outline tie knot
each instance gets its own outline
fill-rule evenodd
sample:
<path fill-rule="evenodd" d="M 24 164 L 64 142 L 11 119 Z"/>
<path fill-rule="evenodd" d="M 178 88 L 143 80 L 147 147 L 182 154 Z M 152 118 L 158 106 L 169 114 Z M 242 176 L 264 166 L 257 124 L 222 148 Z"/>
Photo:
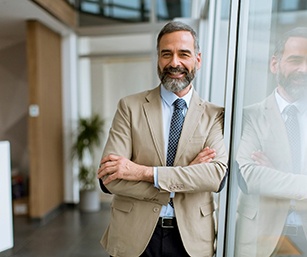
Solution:
<path fill-rule="evenodd" d="M 293 105 L 289 105 L 285 108 L 285 112 L 289 117 L 293 117 L 297 115 L 298 109 Z"/>
<path fill-rule="evenodd" d="M 176 109 L 183 110 L 183 108 L 184 108 L 186 104 L 185 100 L 179 98 L 177 99 L 176 99 L 174 103 L 172 104 L 174 104 L 174 108 Z"/>

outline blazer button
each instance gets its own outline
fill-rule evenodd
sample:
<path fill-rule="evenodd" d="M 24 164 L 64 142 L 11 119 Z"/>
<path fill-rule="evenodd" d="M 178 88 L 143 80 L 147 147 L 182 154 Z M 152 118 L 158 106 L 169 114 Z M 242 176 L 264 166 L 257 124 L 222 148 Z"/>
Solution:
<path fill-rule="evenodd" d="M 160 210 L 160 208 L 158 207 L 154 207 L 153 210 L 155 213 L 159 212 Z"/>

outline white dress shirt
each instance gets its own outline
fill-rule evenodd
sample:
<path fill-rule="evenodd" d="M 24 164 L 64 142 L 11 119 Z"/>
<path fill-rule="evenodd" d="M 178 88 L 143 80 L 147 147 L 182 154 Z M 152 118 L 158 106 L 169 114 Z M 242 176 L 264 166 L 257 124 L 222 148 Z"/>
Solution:
<path fill-rule="evenodd" d="M 298 114 L 297 116 L 300 128 L 301 144 L 302 142 L 301 149 L 301 170 L 297 173 L 299 174 L 303 174 L 307 175 L 306 164 L 307 158 L 306 160 L 307 148 L 306 150 L 307 144 L 306 145 L 307 139 L 307 113 L 306 109 L 307 105 L 306 105 L 305 101 L 298 101 L 290 104 L 294 105 L 298 110 Z M 276 90 L 275 92 L 275 96 L 279 110 L 284 121 L 286 121 L 288 117 L 287 116 L 284 111 L 287 106 L 290 105 L 284 98 L 282 98 Z M 301 218 L 299 214 L 295 211 L 291 211 L 288 216 L 287 219 L 286 224 L 289 225 L 293 225 L 298 226 L 302 224 Z M 295 208 L 295 201 L 291 199 L 291 205 L 294 210 Z"/>
<path fill-rule="evenodd" d="M 165 152 L 167 155 L 168 144 L 170 125 L 172 116 L 174 109 L 173 102 L 178 98 L 180 98 L 175 94 L 165 89 L 166 88 L 162 85 L 161 84 L 160 97 L 161 95 L 162 108 L 162 112 L 164 139 L 164 144 Z M 175 215 L 174 209 L 168 204 L 167 206 L 162 206 L 162 211 L 161 209 L 160 216 L 163 217 L 174 217 Z M 192 95 L 193 89 L 192 91 L 193 86 L 191 88 L 187 94 L 181 98 L 181 99 L 185 100 L 186 104 L 186 106 L 183 110 L 183 115 L 185 116 L 189 107 L 190 102 Z M 158 167 L 154 167 L 154 183 L 155 187 L 159 188 L 158 179 L 158 175 L 157 171 Z M 170 196 L 170 197 L 174 197 L 175 193 L 171 191 Z"/>

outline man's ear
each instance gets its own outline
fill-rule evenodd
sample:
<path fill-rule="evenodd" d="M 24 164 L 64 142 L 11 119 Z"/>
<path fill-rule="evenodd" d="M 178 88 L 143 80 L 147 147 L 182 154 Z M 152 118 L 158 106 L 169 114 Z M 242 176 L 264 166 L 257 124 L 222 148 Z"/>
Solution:
<path fill-rule="evenodd" d="M 201 53 L 198 53 L 197 58 L 196 56 L 197 64 L 197 70 L 200 69 L 202 61 Z"/>
<path fill-rule="evenodd" d="M 272 56 L 270 64 L 270 71 L 274 74 L 276 74 L 278 70 L 278 60 L 276 56 Z"/>

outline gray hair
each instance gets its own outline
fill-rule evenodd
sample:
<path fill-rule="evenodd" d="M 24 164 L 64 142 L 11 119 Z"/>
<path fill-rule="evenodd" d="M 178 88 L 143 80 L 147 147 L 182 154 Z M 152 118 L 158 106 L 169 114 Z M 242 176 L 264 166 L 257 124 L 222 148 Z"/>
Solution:
<path fill-rule="evenodd" d="M 281 38 L 277 43 L 275 47 L 274 56 L 276 56 L 280 60 L 284 52 L 285 45 L 290 37 L 297 37 L 306 38 L 307 40 L 307 27 L 297 27 L 284 33 Z"/>
<path fill-rule="evenodd" d="M 160 32 L 157 38 L 157 51 L 159 51 L 160 41 L 162 37 L 166 34 L 178 31 L 185 31 L 190 32 L 194 40 L 194 48 L 195 54 L 198 54 L 200 49 L 199 48 L 198 38 L 196 32 L 188 25 L 179 21 L 171 21 L 164 26 Z"/>

